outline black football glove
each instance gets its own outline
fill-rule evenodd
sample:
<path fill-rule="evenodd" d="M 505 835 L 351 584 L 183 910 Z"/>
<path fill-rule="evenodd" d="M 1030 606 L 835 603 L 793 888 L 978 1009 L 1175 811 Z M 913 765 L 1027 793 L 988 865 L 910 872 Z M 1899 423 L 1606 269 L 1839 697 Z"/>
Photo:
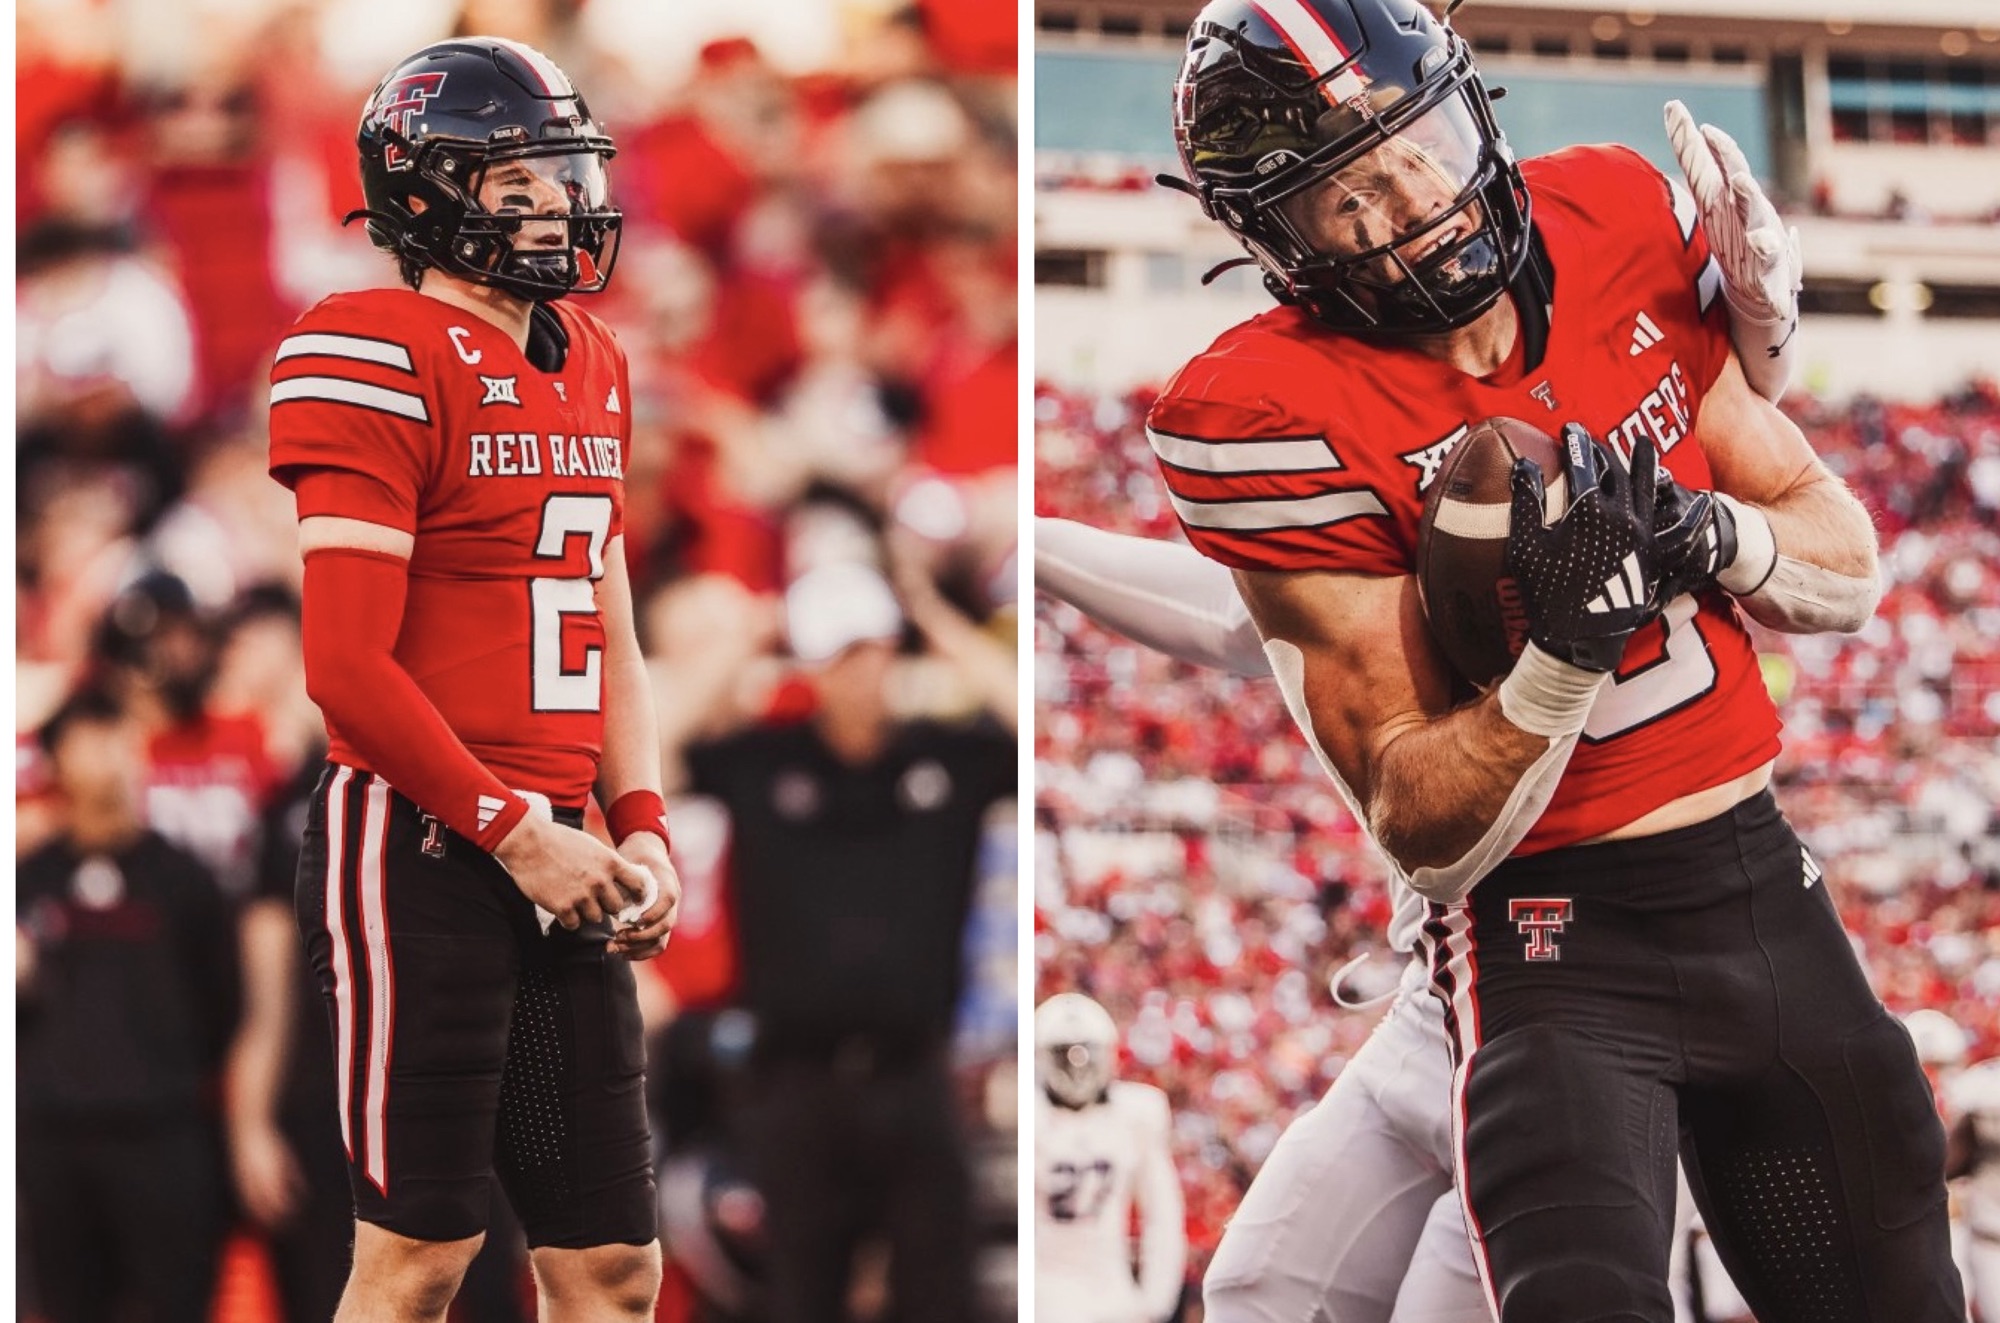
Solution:
<path fill-rule="evenodd" d="M 1653 618 L 1661 607 L 1659 558 L 1655 540 L 1657 454 L 1650 440 L 1642 437 L 1634 449 L 1629 475 L 1609 449 L 1576 424 L 1567 424 L 1561 433 L 1569 504 L 1553 524 L 1544 524 L 1545 484 L 1540 465 L 1528 458 L 1516 459 L 1512 473 L 1512 503 L 1505 565 L 1521 591 L 1529 623 L 1529 637 L 1544 651 L 1581 668 L 1603 674 L 1616 669 L 1630 635 Z"/>
<path fill-rule="evenodd" d="M 1659 490 L 1653 524 L 1661 571 L 1660 601 L 1664 604 L 1686 593 L 1702 593 L 1716 586 L 1717 576 L 1735 561 L 1738 546 L 1735 517 L 1727 505 L 1706 491 L 1694 491 L 1682 485 L 1663 468 L 1658 473 Z"/>

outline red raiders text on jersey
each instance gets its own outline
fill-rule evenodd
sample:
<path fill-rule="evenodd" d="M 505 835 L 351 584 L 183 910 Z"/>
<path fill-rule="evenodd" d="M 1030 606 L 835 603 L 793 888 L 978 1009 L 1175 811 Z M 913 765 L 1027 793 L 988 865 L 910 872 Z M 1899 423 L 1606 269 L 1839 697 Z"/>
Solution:
<path fill-rule="evenodd" d="M 1564 421 L 1578 421 L 1625 456 L 1638 436 L 1650 435 L 1672 475 L 1693 489 L 1712 486 L 1707 460 L 1691 437 L 1693 421 L 1729 354 L 1719 276 L 1690 199 L 1635 153 L 1620 147 L 1581 147 L 1530 160 L 1522 167 L 1534 200 L 1534 219 L 1555 270 L 1554 310 L 1544 362 L 1526 373 L 1520 354 L 1489 379 L 1467 377 L 1412 350 L 1334 335 L 1291 308 L 1278 309 L 1231 329 L 1177 374 L 1148 414 L 1148 433 L 1182 525 L 1197 549 L 1232 568 L 1410 575 L 1424 492 L 1450 448 L 1474 422 L 1502 414 L 1529 420 L 1554 433 Z M 1602 835 L 1677 797 L 1731 780 L 1776 756 L 1779 724 L 1741 619 L 1725 594 L 1679 598 L 1656 622 L 1634 636 L 1614 683 L 1601 694 L 1553 801 L 1515 853 L 1534 853 Z"/>
<path fill-rule="evenodd" d="M 332 296 L 302 317 L 279 347 L 272 373 L 271 472 L 290 488 L 310 468 L 340 469 L 371 481 L 344 484 L 340 508 L 300 510 L 300 516 L 341 514 L 413 533 L 405 618 L 394 654 L 471 753 L 509 787 L 546 794 L 557 805 L 582 805 L 595 778 L 603 731 L 601 669 L 604 632 L 594 593 L 608 543 L 623 532 L 623 472 L 629 445 L 629 386 L 623 354 L 604 325 L 565 302 L 551 305 L 571 339 L 563 371 L 540 372 L 501 329 L 442 302 L 405 289 Z M 330 758 L 368 771 L 367 759 L 330 729 Z"/>

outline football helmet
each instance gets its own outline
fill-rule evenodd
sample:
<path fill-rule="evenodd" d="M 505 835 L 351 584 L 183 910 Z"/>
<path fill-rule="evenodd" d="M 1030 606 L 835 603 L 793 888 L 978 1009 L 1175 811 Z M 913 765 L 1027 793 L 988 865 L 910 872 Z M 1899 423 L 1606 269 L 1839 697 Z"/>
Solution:
<path fill-rule="evenodd" d="M 470 37 L 434 43 L 399 63 L 381 82 L 365 103 L 357 138 L 366 207 L 346 219 L 366 218 L 373 242 L 396 256 L 412 283 L 430 267 L 537 303 L 604 289 L 615 264 L 622 217 L 609 203 L 607 164 L 615 149 L 563 71 L 531 47 L 498 38 Z M 516 245 L 525 227 L 545 231 L 552 222 L 566 226 L 567 243 Z M 488 209 L 479 198 L 491 175 L 502 205 Z"/>
<path fill-rule="evenodd" d="M 1100 1100 L 1110 1085 L 1116 1068 L 1117 1029 L 1110 1015 L 1099 1003 L 1080 993 L 1061 993 L 1048 999 L 1037 1008 L 1035 1019 L 1036 1062 L 1040 1083 L 1051 1098 L 1063 1106 L 1080 1109 Z"/>
<path fill-rule="evenodd" d="M 1494 119 L 1468 44 L 1415 0 L 1210 0 L 1192 23 L 1175 94 L 1174 127 L 1186 181 L 1163 175 L 1162 182 L 1194 193 L 1209 216 L 1233 232 L 1262 271 L 1272 294 L 1339 332 L 1388 335 L 1438 333 L 1468 324 L 1498 301 L 1530 252 L 1529 200 L 1516 163 Z"/>

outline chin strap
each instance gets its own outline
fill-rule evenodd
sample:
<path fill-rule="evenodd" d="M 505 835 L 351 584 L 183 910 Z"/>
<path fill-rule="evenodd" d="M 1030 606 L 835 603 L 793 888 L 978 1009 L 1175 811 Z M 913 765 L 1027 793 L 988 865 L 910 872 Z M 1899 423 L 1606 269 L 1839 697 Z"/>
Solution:
<path fill-rule="evenodd" d="M 1231 270 L 1247 266 L 1254 266 L 1258 265 L 1255 259 L 1247 256 L 1240 256 L 1223 261 L 1208 270 L 1200 279 L 1200 285 L 1206 287 L 1222 275 Z"/>

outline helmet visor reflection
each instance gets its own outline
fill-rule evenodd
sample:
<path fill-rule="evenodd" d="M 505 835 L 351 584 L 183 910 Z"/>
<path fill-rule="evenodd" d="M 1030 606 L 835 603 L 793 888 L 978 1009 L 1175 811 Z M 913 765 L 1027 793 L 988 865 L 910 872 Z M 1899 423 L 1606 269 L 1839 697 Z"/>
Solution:
<path fill-rule="evenodd" d="M 1277 204 L 1278 214 L 1307 259 L 1347 259 L 1378 252 L 1382 254 L 1381 278 L 1391 278 L 1398 265 L 1389 255 L 1407 244 L 1410 250 L 1395 254 L 1411 265 L 1478 227 L 1477 209 L 1464 207 L 1477 185 L 1482 156 L 1482 135 L 1462 96 L 1452 96 L 1421 114 L 1390 137 Z"/>
<path fill-rule="evenodd" d="M 602 155 L 592 150 L 503 158 L 489 163 L 480 182 L 477 198 L 482 209 L 493 215 L 551 217 L 587 214 L 605 210 L 608 205 L 608 177 Z"/>

